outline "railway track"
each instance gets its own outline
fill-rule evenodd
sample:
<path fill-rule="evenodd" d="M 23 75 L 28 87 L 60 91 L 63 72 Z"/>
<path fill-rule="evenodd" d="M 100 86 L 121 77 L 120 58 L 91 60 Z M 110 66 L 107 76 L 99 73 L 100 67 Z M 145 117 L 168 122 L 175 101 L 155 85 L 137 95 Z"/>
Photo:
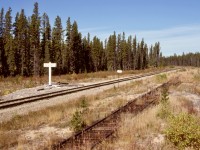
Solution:
<path fill-rule="evenodd" d="M 94 123 L 90 126 L 75 134 L 69 138 L 61 141 L 56 144 L 52 145 L 52 149 L 55 150 L 69 149 L 72 150 L 93 149 L 98 147 L 101 142 L 110 137 L 112 137 L 113 134 L 117 129 L 119 125 L 120 119 L 121 114 L 126 112 L 136 114 L 140 112 L 148 107 L 158 103 L 160 95 L 160 90 L 165 87 L 168 87 L 172 85 L 177 85 L 180 83 L 178 79 L 173 80 L 163 84 L 144 94 L 130 101 L 125 105 L 121 107 L 106 117 Z"/>
<path fill-rule="evenodd" d="M 155 75 L 161 73 L 170 72 L 168 71 L 178 70 L 176 69 L 166 69 L 162 71 L 160 71 L 152 72 L 140 75 L 136 75 L 134 76 L 117 79 L 109 81 L 93 84 L 85 86 L 64 90 L 47 93 L 33 96 L 26 97 L 14 99 L 8 100 L 0 100 L 0 109 L 3 109 L 12 107 L 20 105 L 27 103 L 28 103 L 40 100 L 47 99 L 58 96 L 60 96 L 77 92 L 90 89 L 95 88 L 112 84 L 123 82 L 135 79 L 138 79 L 143 77 Z"/>

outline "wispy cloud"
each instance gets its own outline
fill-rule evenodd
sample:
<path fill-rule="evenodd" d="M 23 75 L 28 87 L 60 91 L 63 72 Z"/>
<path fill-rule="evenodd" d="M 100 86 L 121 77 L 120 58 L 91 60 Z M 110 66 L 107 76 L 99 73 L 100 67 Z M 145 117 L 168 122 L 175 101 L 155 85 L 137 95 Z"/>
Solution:
<path fill-rule="evenodd" d="M 186 25 L 188 26 L 183 26 L 171 28 L 163 29 L 159 30 L 147 31 L 136 31 L 135 33 L 138 37 L 143 38 L 144 38 L 147 43 L 150 44 L 154 43 L 158 40 L 161 44 L 162 51 L 164 55 L 173 55 L 174 53 L 178 54 L 182 54 L 182 52 L 195 52 L 200 51 L 200 25 Z"/>
<path fill-rule="evenodd" d="M 197 25 L 188 25 L 162 29 L 156 30 L 145 30 L 131 31 L 125 30 L 126 35 L 132 35 L 132 36 L 136 35 L 139 41 L 143 38 L 148 45 L 154 44 L 154 43 L 159 41 L 161 44 L 161 50 L 165 56 L 173 55 L 174 53 L 179 54 L 190 52 L 195 52 L 200 51 L 200 24 L 195 24 Z M 97 27 L 93 28 L 82 29 L 80 30 L 85 36 L 88 32 L 92 35 L 90 36 L 92 37 L 96 35 L 97 36 L 102 40 L 104 40 L 109 37 L 109 35 L 113 34 L 113 30 L 117 32 L 117 34 L 122 32 L 118 31 L 110 27 Z"/>

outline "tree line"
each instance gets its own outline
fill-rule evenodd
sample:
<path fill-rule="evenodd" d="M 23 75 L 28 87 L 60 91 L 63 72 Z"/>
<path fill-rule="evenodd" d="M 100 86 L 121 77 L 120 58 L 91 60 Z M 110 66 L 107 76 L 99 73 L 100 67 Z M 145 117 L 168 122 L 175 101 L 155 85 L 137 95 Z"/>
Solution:
<path fill-rule="evenodd" d="M 189 66 L 200 67 L 200 53 L 198 52 L 196 53 L 190 53 L 186 54 L 184 53 L 181 55 L 174 54 L 174 56 L 164 57 L 163 58 L 162 57 L 163 65 L 168 66 L 172 65 L 175 66 Z"/>
<path fill-rule="evenodd" d="M 37 1 L 34 5 L 33 13 L 31 16 L 27 17 L 23 8 L 20 12 L 17 12 L 13 23 L 12 21 L 12 10 L 10 7 L 4 15 L 4 8 L 1 9 L 0 16 L 0 76 L 14 76 L 19 75 L 23 76 L 42 75 L 47 71 L 43 66 L 43 62 L 53 62 L 57 63 L 57 67 L 53 71 L 54 74 L 78 73 L 87 72 L 91 72 L 107 70 L 115 70 L 120 69 L 127 70 L 144 69 L 150 66 L 159 66 L 160 59 L 162 58 L 162 54 L 160 51 L 160 43 L 156 42 L 154 45 L 148 46 L 143 39 L 139 42 L 136 36 L 129 36 L 126 39 L 125 33 L 119 34 L 114 33 L 108 37 L 105 41 L 101 41 L 96 35 L 91 40 L 89 34 L 83 38 L 82 35 L 78 30 L 78 26 L 76 20 L 72 23 L 69 16 L 66 22 L 66 29 L 62 25 L 62 21 L 58 15 L 55 19 L 54 25 L 52 28 L 48 16 L 45 12 L 40 16 Z"/>

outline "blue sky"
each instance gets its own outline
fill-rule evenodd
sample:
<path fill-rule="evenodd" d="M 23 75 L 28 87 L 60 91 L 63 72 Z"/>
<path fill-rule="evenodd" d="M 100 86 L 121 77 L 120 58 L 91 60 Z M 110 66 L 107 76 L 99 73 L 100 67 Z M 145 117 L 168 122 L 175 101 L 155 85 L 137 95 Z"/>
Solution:
<path fill-rule="evenodd" d="M 138 40 L 144 39 L 148 45 L 153 44 L 158 41 L 161 43 L 161 50 L 165 56 L 173 55 L 174 53 L 179 54 L 190 52 L 196 52 L 200 51 L 200 0 L 0 0 L 0 8 L 4 8 L 6 11 L 10 6 L 12 9 L 12 16 L 15 17 L 16 12 L 19 12 L 23 7 L 27 16 L 31 16 L 33 9 L 34 2 L 39 2 L 39 11 L 41 15 L 45 12 L 49 15 L 52 27 L 57 14 L 61 17 L 64 29 L 68 17 L 71 17 L 71 21 L 77 20 L 79 30 L 84 36 L 89 32 L 92 36 L 97 35 L 102 41 L 115 31 L 118 34 L 124 31 L 128 37 L 128 35 L 137 36 Z"/>

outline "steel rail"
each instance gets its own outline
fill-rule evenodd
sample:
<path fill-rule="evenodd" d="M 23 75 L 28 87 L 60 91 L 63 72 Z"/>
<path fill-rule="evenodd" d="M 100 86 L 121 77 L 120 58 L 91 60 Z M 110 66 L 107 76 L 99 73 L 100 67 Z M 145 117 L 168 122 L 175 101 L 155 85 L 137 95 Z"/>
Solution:
<path fill-rule="evenodd" d="M 99 87 L 113 84 L 127 81 L 135 79 L 139 79 L 140 78 L 154 75 L 171 71 L 175 70 L 179 70 L 174 68 L 175 69 L 166 69 L 162 71 L 158 71 L 147 73 L 140 75 L 136 75 L 129 77 L 122 78 L 116 79 L 110 81 L 106 81 L 99 83 L 97 83 L 85 86 L 74 88 L 57 91 L 46 93 L 38 95 L 30 96 L 21 98 L 6 100 L 0 100 L 0 109 L 3 109 L 12 107 L 20 105 L 27 103 L 28 103 L 40 100 L 47 99 L 55 97 L 60 96 L 77 92 L 85 90 L 89 90 L 90 89 Z"/>
<path fill-rule="evenodd" d="M 164 87 L 168 87 L 172 85 L 176 85 L 180 83 L 178 79 L 176 79 L 172 81 L 168 81 L 168 82 L 158 86 L 150 91 L 147 92 L 130 101 L 126 104 L 122 106 L 104 118 L 95 122 L 81 131 L 77 133 L 76 133 L 67 139 L 62 140 L 57 143 L 52 145 L 51 149 L 60 149 L 58 150 L 67 149 L 77 149 L 75 150 L 84 149 L 93 149 L 98 146 L 101 142 L 110 137 L 111 137 L 118 127 L 118 123 L 120 122 L 120 118 L 121 114 L 125 112 L 129 112 L 134 114 L 138 114 L 139 113 L 150 106 L 156 104 L 156 101 L 158 101 L 160 94 L 159 90 Z M 142 104 L 137 104 L 137 100 L 139 100 L 143 102 Z"/>

